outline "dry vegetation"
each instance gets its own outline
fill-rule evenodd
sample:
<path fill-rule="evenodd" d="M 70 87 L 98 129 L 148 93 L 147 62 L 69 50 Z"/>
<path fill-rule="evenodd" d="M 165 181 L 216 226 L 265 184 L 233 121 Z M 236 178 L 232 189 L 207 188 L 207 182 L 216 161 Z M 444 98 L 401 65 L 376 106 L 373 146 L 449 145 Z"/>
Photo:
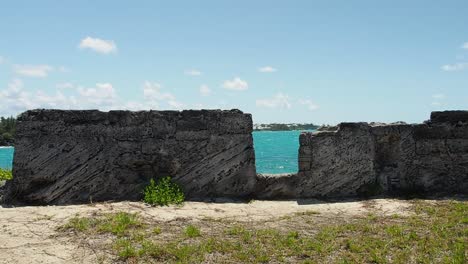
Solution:
<path fill-rule="evenodd" d="M 466 263 L 468 251 L 468 201 L 428 201 L 413 200 L 410 214 L 400 215 L 369 214 L 362 216 L 336 216 L 326 215 L 313 211 L 302 212 L 264 221 L 238 221 L 209 218 L 190 220 L 181 218 L 170 221 L 156 221 L 141 215 L 123 212 L 108 214 L 96 214 L 85 217 L 75 216 L 58 229 L 61 236 L 71 236 L 82 244 L 92 249 L 100 262 L 107 263 L 123 262 L 134 263 L 157 263 L 161 262 L 178 263 L 297 263 Z"/>

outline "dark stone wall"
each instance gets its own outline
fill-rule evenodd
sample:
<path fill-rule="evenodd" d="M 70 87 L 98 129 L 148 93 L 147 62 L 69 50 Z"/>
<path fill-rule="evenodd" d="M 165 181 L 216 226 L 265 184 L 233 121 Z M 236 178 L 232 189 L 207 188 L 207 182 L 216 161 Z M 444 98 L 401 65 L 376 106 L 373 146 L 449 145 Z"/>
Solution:
<path fill-rule="evenodd" d="M 262 198 L 288 197 L 293 198 L 318 197 L 346 197 L 376 195 L 435 194 L 468 194 L 468 111 L 432 112 L 431 119 L 423 124 L 391 124 L 341 123 L 332 131 L 302 133 L 300 137 L 299 162 L 299 173 L 280 177 L 262 175 L 259 179 L 257 190 L 257 195 Z"/>
<path fill-rule="evenodd" d="M 152 177 L 170 176 L 181 185 L 188 198 L 231 197 L 235 198 L 252 197 L 265 199 L 323 197 L 348 197 L 380 195 L 427 194 L 468 194 L 468 111 L 432 112 L 430 120 L 422 124 L 392 124 L 342 123 L 325 131 L 312 133 L 308 132 L 300 134 L 299 163 L 299 173 L 280 175 L 256 175 L 252 136 L 252 117 L 238 110 L 224 111 L 219 110 L 183 111 L 144 111 L 140 112 L 120 111 L 101 112 L 92 110 L 86 111 L 33 110 L 24 113 L 18 118 L 14 163 L 14 179 L 7 183 L 4 202 L 16 204 L 64 204 L 116 200 L 141 200 L 142 191 Z"/>
<path fill-rule="evenodd" d="M 165 176 L 172 176 L 174 180 L 182 186 L 188 198 L 204 197 L 241 197 L 250 195 L 255 187 L 256 176 L 255 161 L 252 138 L 252 122 L 250 114 L 245 114 L 238 110 L 225 111 L 217 110 L 183 111 L 143 111 L 139 112 L 121 111 L 100 112 L 95 110 L 83 111 L 33 110 L 24 113 L 18 118 L 14 162 L 14 179 L 6 185 L 5 203 L 24 204 L 60 204 L 83 203 L 91 201 L 128 200 L 141 200 L 143 189 L 150 179 Z"/>

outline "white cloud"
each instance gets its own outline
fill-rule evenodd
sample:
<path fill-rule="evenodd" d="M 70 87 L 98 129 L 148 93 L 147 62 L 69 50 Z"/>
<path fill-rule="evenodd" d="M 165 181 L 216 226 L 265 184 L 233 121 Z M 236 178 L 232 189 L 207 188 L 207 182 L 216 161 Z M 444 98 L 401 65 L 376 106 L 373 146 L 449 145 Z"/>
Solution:
<path fill-rule="evenodd" d="M 5 60 L 1 55 L 0 57 L 0 64 L 2 64 L 6 61 Z"/>
<path fill-rule="evenodd" d="M 109 83 L 97 83 L 95 87 L 88 88 L 80 87 L 79 86 L 77 90 L 80 97 L 83 100 L 91 106 L 100 109 L 109 109 L 113 107 L 117 104 L 117 97 L 114 87 Z"/>
<path fill-rule="evenodd" d="M 211 93 L 211 89 L 206 85 L 204 84 L 200 86 L 199 91 L 202 96 L 209 96 Z"/>
<path fill-rule="evenodd" d="M 10 82 L 7 89 L 0 91 L 0 100 L 3 102 L 0 106 L 0 115 L 15 115 L 28 109 L 41 108 L 48 108 L 69 109 L 69 108 L 77 105 L 77 100 L 75 100 L 73 96 L 65 96 L 61 91 L 57 91 L 52 95 L 48 95 L 41 91 L 36 91 L 34 94 L 25 90 L 23 82 L 19 79 L 16 79 Z"/>
<path fill-rule="evenodd" d="M 166 103 L 173 109 L 182 109 L 184 106 L 184 104 L 178 101 L 172 100 L 170 100 Z"/>
<path fill-rule="evenodd" d="M 235 79 L 230 80 L 226 80 L 222 85 L 222 87 L 229 90 L 240 91 L 247 90 L 248 88 L 248 84 L 246 81 L 242 80 L 238 77 L 233 78 Z"/>
<path fill-rule="evenodd" d="M 269 66 L 263 66 L 265 67 L 261 67 L 257 70 L 260 72 L 265 73 L 272 73 L 277 71 L 277 69 L 273 67 Z"/>
<path fill-rule="evenodd" d="M 89 36 L 83 39 L 82 39 L 79 45 L 79 48 L 84 49 L 90 49 L 99 53 L 106 54 L 113 53 L 117 51 L 117 47 L 113 40 L 105 40 L 97 38 L 93 38 Z"/>
<path fill-rule="evenodd" d="M 122 106 L 123 111 L 124 110 L 126 110 L 137 111 L 151 109 L 150 107 L 142 103 L 133 101 L 130 101 L 126 103 Z"/>
<path fill-rule="evenodd" d="M 14 69 L 17 74 L 29 77 L 34 77 L 43 78 L 48 76 L 49 72 L 53 71 L 53 67 L 52 67 L 48 65 L 14 65 Z"/>
<path fill-rule="evenodd" d="M 204 107 L 204 105 L 200 103 L 197 103 L 193 105 L 193 109 L 203 109 Z"/>
<path fill-rule="evenodd" d="M 66 73 L 70 72 L 70 68 L 69 70 L 68 68 L 64 66 L 59 66 L 57 70 L 62 73 Z"/>
<path fill-rule="evenodd" d="M 175 96 L 168 92 L 161 92 L 162 86 L 158 83 L 152 83 L 148 81 L 146 81 L 143 86 L 143 92 L 145 99 L 152 101 L 154 101 L 175 100 Z"/>
<path fill-rule="evenodd" d="M 468 42 L 465 42 L 462 46 L 463 49 L 468 49 Z"/>
<path fill-rule="evenodd" d="M 194 69 L 190 69 L 192 70 L 186 70 L 185 73 L 184 71 L 185 75 L 194 76 L 198 76 L 202 75 L 202 72 L 198 70 Z"/>
<path fill-rule="evenodd" d="M 164 108 L 175 109 L 179 110 L 186 105 L 179 101 L 170 93 L 161 91 L 161 85 L 155 83 L 145 82 L 143 86 L 143 91 L 144 100 L 140 102 L 130 101 L 120 98 L 112 84 L 104 82 L 98 83 L 91 87 L 77 86 L 71 83 L 57 83 L 55 91 L 47 93 L 39 90 L 35 91 L 27 91 L 24 87 L 24 82 L 20 79 L 13 79 L 6 88 L 0 91 L 0 116 L 15 115 L 26 110 L 40 108 L 67 109 L 97 109 L 105 111 L 116 109 L 141 110 L 157 109 L 160 103 L 165 103 Z"/>
<path fill-rule="evenodd" d="M 65 83 L 57 83 L 56 86 L 57 89 L 70 89 L 74 88 L 74 85 L 72 83 L 68 82 L 63 82 Z"/>
<path fill-rule="evenodd" d="M 459 63 L 443 65 L 441 68 L 442 70 L 447 71 L 460 71 L 468 68 L 468 63 L 466 62 L 462 62 L 464 63 Z"/>
<path fill-rule="evenodd" d="M 445 98 L 445 94 L 433 94 L 432 97 L 434 99 L 444 99 Z"/>
<path fill-rule="evenodd" d="M 146 102 L 146 104 L 152 107 L 156 107 L 156 109 L 159 105 L 159 102 L 165 102 L 170 108 L 175 109 L 180 109 L 185 106 L 184 105 L 184 104 L 178 101 L 174 95 L 168 92 L 163 92 L 161 91 L 162 87 L 160 84 L 156 83 L 152 83 L 148 81 L 146 81 L 143 86 L 143 92 Z"/>
<path fill-rule="evenodd" d="M 316 110 L 320 107 L 314 103 L 309 99 L 299 99 L 298 102 L 299 104 L 304 105 L 311 111 Z"/>
<path fill-rule="evenodd" d="M 284 108 L 288 109 L 291 108 L 291 105 L 289 96 L 284 94 L 280 92 L 275 95 L 271 98 L 259 99 L 256 100 L 256 105 L 257 107 L 276 108 Z"/>
<path fill-rule="evenodd" d="M 445 94 L 439 93 L 438 94 L 434 94 L 432 95 L 433 101 L 431 104 L 431 105 L 436 106 L 440 106 L 444 103 L 441 102 L 446 98 Z"/>

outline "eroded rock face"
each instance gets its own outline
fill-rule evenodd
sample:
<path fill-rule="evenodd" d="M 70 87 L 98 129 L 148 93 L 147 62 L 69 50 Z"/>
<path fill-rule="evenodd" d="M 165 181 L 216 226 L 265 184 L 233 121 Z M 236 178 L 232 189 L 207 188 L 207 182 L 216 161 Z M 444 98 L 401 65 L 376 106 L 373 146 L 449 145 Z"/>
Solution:
<path fill-rule="evenodd" d="M 318 197 L 347 197 L 385 194 L 398 195 L 411 193 L 438 194 L 468 194 L 468 111 L 432 112 L 431 119 L 423 124 L 410 125 L 402 123 L 389 124 L 343 123 L 339 124 L 335 131 L 328 130 L 316 133 L 305 132 L 300 135 L 299 164 L 299 173 L 283 177 L 261 176 L 259 182 L 262 188 L 257 188 L 257 195 L 263 198 L 288 197 L 293 198 Z"/>
<path fill-rule="evenodd" d="M 23 113 L 18 119 L 14 163 L 14 179 L 7 184 L 6 189 L 5 202 L 24 204 L 59 204 L 82 203 L 92 201 L 127 200 L 139 200 L 142 196 L 142 190 L 151 178 L 170 176 L 183 187 L 187 197 L 241 197 L 250 195 L 254 188 L 256 175 L 252 136 L 252 122 L 250 114 L 245 114 L 238 110 L 225 111 L 217 110 L 183 111 L 143 111 L 139 112 L 121 111 L 102 112 L 93 110 L 84 111 L 33 110 Z"/>

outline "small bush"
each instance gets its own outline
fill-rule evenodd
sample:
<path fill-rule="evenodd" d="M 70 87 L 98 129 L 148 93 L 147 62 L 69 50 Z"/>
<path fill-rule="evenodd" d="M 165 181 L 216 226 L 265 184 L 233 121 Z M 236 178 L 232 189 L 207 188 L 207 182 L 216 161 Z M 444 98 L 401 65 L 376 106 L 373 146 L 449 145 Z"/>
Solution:
<path fill-rule="evenodd" d="M 0 181 L 5 180 L 10 180 L 14 177 L 12 176 L 12 172 L 11 170 L 7 170 L 0 168 Z"/>
<path fill-rule="evenodd" d="M 166 206 L 170 204 L 180 204 L 184 202 L 185 197 L 181 189 L 177 184 L 172 182 L 170 177 L 164 177 L 159 180 L 157 185 L 153 179 L 150 180 L 150 184 L 145 188 L 144 193 L 144 202 L 149 203 L 147 204 L 153 205 Z"/>

